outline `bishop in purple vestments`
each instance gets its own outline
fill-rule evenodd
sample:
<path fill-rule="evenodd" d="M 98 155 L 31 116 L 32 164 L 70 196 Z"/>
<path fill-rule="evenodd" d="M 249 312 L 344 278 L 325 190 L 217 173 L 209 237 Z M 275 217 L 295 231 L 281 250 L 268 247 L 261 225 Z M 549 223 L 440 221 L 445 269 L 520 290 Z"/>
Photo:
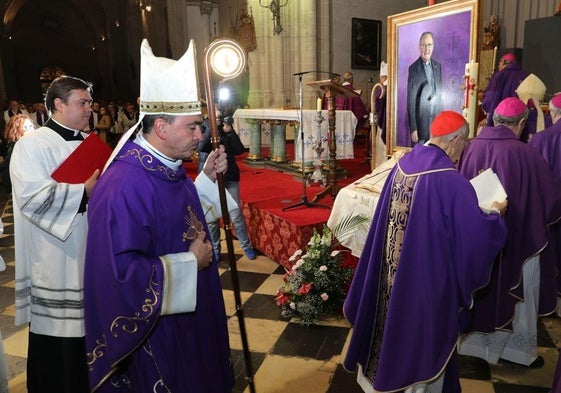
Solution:
<path fill-rule="evenodd" d="M 129 140 L 133 127 L 124 137 L 125 144 L 116 148 L 117 154 L 96 185 L 89 201 L 88 216 L 89 231 L 84 276 L 84 299 L 88 369 L 92 392 L 137 392 L 230 393 L 234 384 L 225 310 L 217 265 L 213 259 L 209 233 L 199 197 L 204 184 L 217 194 L 216 173 L 225 171 L 227 164 L 223 147 L 210 153 L 195 186 L 183 169 L 182 160 L 191 156 L 202 137 L 199 124 L 202 120 L 196 73 L 193 44 L 179 61 L 154 57 L 148 44 L 145 40 L 141 47 L 141 101 L 142 131 L 133 141 Z"/>
<path fill-rule="evenodd" d="M 345 315 L 354 328 L 344 365 L 346 369 L 353 371 L 359 368 L 357 380 L 366 392 L 392 392 L 424 384 L 440 383 L 440 387 L 430 390 L 451 393 L 460 391 L 455 345 L 468 319 L 475 291 L 487 284 L 494 258 L 504 244 L 506 231 L 500 214 L 486 214 L 479 208 L 476 194 L 472 186 L 455 168 L 454 161 L 458 159 L 467 142 L 468 126 L 462 116 L 454 112 L 446 111 L 438 115 L 431 126 L 431 137 L 429 146 L 417 145 L 400 159 L 388 177 L 381 194 L 367 240 L 344 306 Z M 497 213 L 506 206 L 506 201 L 497 205 Z"/>
<path fill-rule="evenodd" d="M 360 96 L 356 94 L 345 96 L 340 95 L 335 97 L 335 110 L 351 110 L 357 119 L 357 124 L 355 128 L 355 132 L 359 131 L 363 126 L 369 113 L 364 104 Z M 349 72 L 345 72 L 343 75 L 343 80 L 342 87 L 354 93 L 355 93 L 355 89 L 353 85 L 353 75 Z"/>
<path fill-rule="evenodd" d="M 555 283 L 555 261 L 550 258 L 548 253 L 542 252 L 548 244 L 547 227 L 561 218 L 561 184 L 555 180 L 543 157 L 534 149 L 519 140 L 528 112 L 526 105 L 519 98 L 510 97 L 499 103 L 494 114 L 495 127 L 484 127 L 478 135 L 465 150 L 457 168 L 466 178 L 471 179 L 483 170 L 491 168 L 496 172 L 507 193 L 509 202 L 505 217 L 508 234 L 507 242 L 494 269 L 489 286 L 477 296 L 472 320 L 469 330 L 474 332 L 503 334 L 498 329 L 514 330 L 507 341 L 500 339 L 502 348 L 496 355 L 490 355 L 490 349 L 481 349 L 482 357 L 492 363 L 497 363 L 498 357 L 528 366 L 538 359 L 535 337 L 537 332 L 537 315 L 551 313 L 556 308 Z M 460 353 L 477 356 L 479 352 L 471 352 L 470 348 L 480 346 L 467 336 L 466 343 L 460 346 Z"/>
<path fill-rule="evenodd" d="M 517 97 L 516 90 L 520 84 L 528 75 L 516 61 L 516 57 L 510 52 L 501 57 L 498 67 L 498 71 L 493 74 L 484 93 L 484 98 L 482 102 L 482 107 L 487 114 L 487 125 L 493 126 L 493 121 L 492 116 L 497 105 L 504 99 L 508 97 Z"/>
<path fill-rule="evenodd" d="M 552 125 L 540 132 L 534 135 L 528 144 L 542 154 L 551 171 L 555 174 L 557 179 L 561 181 L 561 121 L 561 94 L 557 94 L 549 101 L 549 112 Z M 557 271 L 561 273 L 561 227 L 559 223 L 552 227 L 552 241 L 554 241 L 554 246 L 548 251 L 556 253 L 555 258 L 557 262 Z M 561 298 L 561 274 L 557 274 L 557 296 Z"/>

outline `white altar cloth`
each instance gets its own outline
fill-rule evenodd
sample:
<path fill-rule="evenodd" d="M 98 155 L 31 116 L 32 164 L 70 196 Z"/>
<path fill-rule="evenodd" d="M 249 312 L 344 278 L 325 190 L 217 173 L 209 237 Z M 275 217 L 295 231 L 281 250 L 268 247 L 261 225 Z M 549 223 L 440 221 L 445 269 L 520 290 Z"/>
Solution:
<path fill-rule="evenodd" d="M 296 109 L 287 110 L 281 109 L 238 109 L 234 114 L 234 127 L 245 147 L 249 147 L 250 139 L 249 119 L 264 120 L 277 120 L 298 123 L 300 118 L 300 110 Z M 357 119 L 351 111 L 345 110 L 336 110 L 336 123 L 335 134 L 337 159 L 343 159 L 354 158 L 354 153 L 353 144 Z M 314 143 L 320 136 L 320 132 L 317 124 L 315 120 L 318 112 L 315 110 L 303 110 L 302 112 L 304 127 L 304 145 L 305 149 L 304 154 L 306 163 L 316 158 L 316 154 L 312 148 Z M 321 135 L 323 151 L 322 156 L 325 159 L 329 154 L 327 142 L 328 132 L 328 114 L 326 110 L 322 110 L 322 115 L 324 119 L 321 125 Z M 262 125 L 261 144 L 265 146 L 270 145 L 270 125 Z M 298 135 L 295 148 L 295 156 L 294 161 L 301 161 L 300 131 Z"/>
<path fill-rule="evenodd" d="M 392 157 L 373 170 L 373 172 L 342 188 L 337 195 L 329 218 L 327 224 L 329 228 L 333 230 L 338 223 L 351 216 L 363 215 L 368 218 L 368 224 L 362 226 L 357 230 L 348 233 L 343 237 L 338 239 L 342 245 L 350 249 L 352 254 L 357 257 L 361 255 L 366 239 L 376 208 L 381 192 L 387 177 L 399 158 L 404 154 L 406 150 L 399 150 Z"/>

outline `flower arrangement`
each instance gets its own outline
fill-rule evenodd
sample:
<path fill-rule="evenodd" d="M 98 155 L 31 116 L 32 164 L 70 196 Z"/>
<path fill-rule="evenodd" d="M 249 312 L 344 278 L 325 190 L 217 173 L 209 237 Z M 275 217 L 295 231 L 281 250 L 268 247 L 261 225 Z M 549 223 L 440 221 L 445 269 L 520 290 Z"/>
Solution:
<path fill-rule="evenodd" d="M 298 317 L 302 325 L 308 326 L 321 318 L 340 314 L 346 295 L 346 291 L 354 272 L 354 268 L 343 263 L 343 251 L 337 249 L 339 243 L 334 235 L 327 226 L 324 226 L 322 235 L 315 229 L 306 251 L 298 250 L 289 258 L 291 268 L 287 269 L 283 277 L 283 283 L 276 296 L 276 304 L 282 308 L 281 316 L 286 317 Z M 364 223 L 365 217 L 354 216 L 354 224 Z"/>

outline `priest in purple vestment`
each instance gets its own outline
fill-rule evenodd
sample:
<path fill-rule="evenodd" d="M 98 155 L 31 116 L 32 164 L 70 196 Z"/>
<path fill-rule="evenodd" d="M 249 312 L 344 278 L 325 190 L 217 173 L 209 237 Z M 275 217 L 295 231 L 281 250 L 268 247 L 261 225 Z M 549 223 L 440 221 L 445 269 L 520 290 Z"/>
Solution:
<path fill-rule="evenodd" d="M 429 385 L 430 392 L 461 392 L 455 345 L 467 322 L 475 291 L 488 283 L 493 261 L 506 240 L 506 231 L 500 213 L 506 208 L 507 200 L 492 203 L 492 211 L 486 213 L 480 209 L 474 188 L 456 169 L 454 163 L 460 156 L 467 143 L 468 125 L 464 118 L 456 112 L 446 111 L 438 114 L 431 126 L 431 139 L 428 145 L 417 145 L 400 159 L 392 170 L 383 188 L 363 251 L 344 306 L 345 316 L 353 326 L 353 333 L 344 363 L 346 369 L 353 371 L 358 367 L 357 380 L 365 392 L 391 392 L 411 388 L 415 391 Z"/>
<path fill-rule="evenodd" d="M 481 105 L 487 116 L 487 126 L 493 126 L 493 113 L 498 104 L 504 99 L 510 97 L 517 97 L 516 90 L 520 84 L 529 74 L 522 69 L 521 65 L 516 61 L 516 57 L 511 53 L 507 53 L 500 58 L 498 66 L 498 71 L 493 74 L 484 93 L 484 98 Z"/>
<path fill-rule="evenodd" d="M 191 156 L 202 137 L 199 125 L 202 120 L 196 70 L 194 42 L 179 61 L 155 57 L 145 39 L 141 46 L 141 76 L 140 103 L 142 130 L 133 140 L 129 140 L 133 126 L 115 150 L 115 156 L 101 177 L 89 200 L 88 218 L 89 228 L 84 280 L 84 298 L 88 368 L 92 392 L 146 392 L 230 393 L 234 384 L 225 310 L 218 271 L 199 195 L 205 187 L 210 194 L 218 195 L 216 173 L 227 169 L 226 156 L 222 147 L 210 153 L 203 170 L 194 184 L 185 173 L 181 161 Z"/>
<path fill-rule="evenodd" d="M 356 118 L 357 122 L 354 132 L 358 132 L 363 126 L 367 118 L 369 113 L 360 96 L 361 95 L 354 94 L 351 96 L 344 96 L 340 95 L 335 97 L 335 110 L 348 110 L 352 111 Z M 343 80 L 342 87 L 355 93 L 357 92 L 353 85 L 353 74 L 347 71 L 343 75 Z"/>
<path fill-rule="evenodd" d="M 554 177 L 543 158 L 536 150 L 519 140 L 528 112 L 526 105 L 518 98 L 511 97 L 499 102 L 493 117 L 495 127 L 484 127 L 465 150 L 458 165 L 459 171 L 468 179 L 489 168 L 496 172 L 508 195 L 509 205 L 505 215 L 505 222 L 508 232 L 507 242 L 494 269 L 489 286 L 477 294 L 471 324 L 469 328 L 470 334 L 463 338 L 459 348 L 459 353 L 483 358 L 494 365 L 501 359 L 527 366 L 536 367 L 543 365 L 543 359 L 537 354 L 537 315 L 552 313 L 556 307 L 555 285 L 556 265 L 550 254 L 544 250 L 548 245 L 547 228 L 561 218 L 561 185 Z"/>
<path fill-rule="evenodd" d="M 549 113 L 552 125 L 537 134 L 530 140 L 528 144 L 539 151 L 546 161 L 550 169 L 555 175 L 558 180 L 561 181 L 561 121 L 561 94 L 557 94 L 549 101 Z M 548 247 L 549 252 L 554 252 L 557 263 L 557 271 L 561 273 L 561 224 L 558 223 L 551 228 L 552 239 L 551 239 L 553 247 Z M 557 291 L 558 303 L 557 312 L 560 316 L 560 306 L 559 306 L 561 295 L 561 274 L 557 274 Z"/>

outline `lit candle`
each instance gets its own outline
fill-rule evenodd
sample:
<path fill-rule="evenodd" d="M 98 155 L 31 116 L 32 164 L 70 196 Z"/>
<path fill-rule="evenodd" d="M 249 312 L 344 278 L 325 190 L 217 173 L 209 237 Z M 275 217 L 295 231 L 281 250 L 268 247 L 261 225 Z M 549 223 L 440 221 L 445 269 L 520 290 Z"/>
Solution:
<path fill-rule="evenodd" d="M 318 112 L 322 111 L 322 98 L 317 98 L 317 110 Z"/>

